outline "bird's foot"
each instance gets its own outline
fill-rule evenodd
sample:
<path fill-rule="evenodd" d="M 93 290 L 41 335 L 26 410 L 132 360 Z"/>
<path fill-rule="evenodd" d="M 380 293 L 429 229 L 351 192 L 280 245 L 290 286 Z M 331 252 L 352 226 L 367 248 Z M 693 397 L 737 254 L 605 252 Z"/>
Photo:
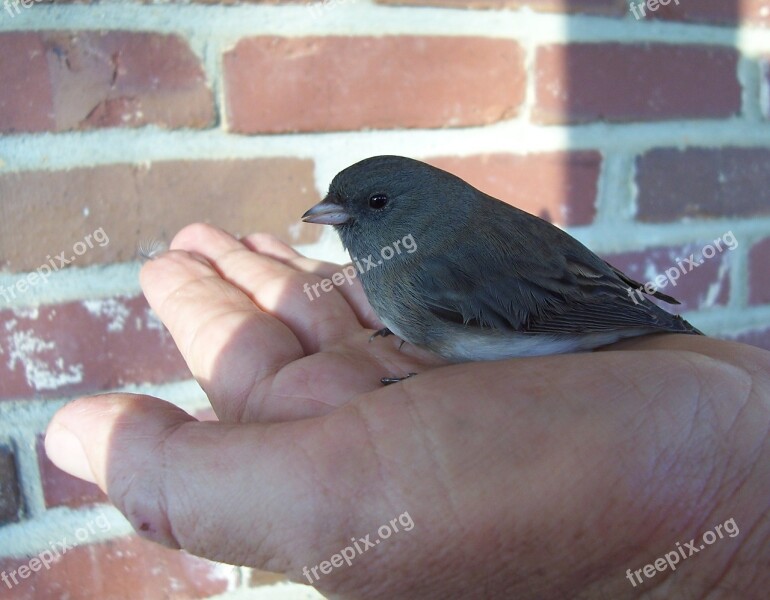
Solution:
<path fill-rule="evenodd" d="M 381 378 L 381 382 L 383 386 L 386 386 L 395 383 L 399 382 L 412 377 L 416 375 L 416 373 L 412 372 L 403 377 L 385 377 Z"/>
<path fill-rule="evenodd" d="M 377 337 L 386 337 L 392 335 L 396 335 L 392 331 L 387 328 L 382 329 L 377 331 L 368 338 L 370 343 Z M 402 340 L 399 345 L 398 349 L 400 350 L 406 342 L 405 340 Z"/>
<path fill-rule="evenodd" d="M 393 332 L 387 328 L 384 328 L 379 330 L 374 333 L 369 337 L 369 341 L 370 343 L 377 337 L 386 337 L 390 335 L 393 335 Z"/>

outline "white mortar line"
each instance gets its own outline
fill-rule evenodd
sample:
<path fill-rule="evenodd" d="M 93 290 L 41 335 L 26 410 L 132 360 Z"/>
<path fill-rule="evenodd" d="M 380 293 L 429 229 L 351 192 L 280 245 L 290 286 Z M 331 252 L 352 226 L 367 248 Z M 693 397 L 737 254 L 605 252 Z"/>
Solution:
<path fill-rule="evenodd" d="M 640 251 L 665 246 L 681 246 L 689 244 L 709 243 L 731 230 L 735 235 L 739 245 L 751 245 L 758 241 L 767 237 L 770 230 L 770 216 L 766 217 L 752 217 L 740 219 L 713 219 L 693 220 L 689 219 L 672 223 L 646 223 L 634 222 L 626 227 L 616 227 L 614 223 L 600 223 L 582 227 L 568 228 L 569 233 L 599 254 L 612 254 L 630 251 Z M 633 239 L 629 239 L 629 233 L 633 233 Z"/>
<path fill-rule="evenodd" d="M 133 297 L 141 293 L 138 278 L 140 264 L 136 262 L 84 267 L 72 267 L 52 273 L 46 282 L 31 286 L 23 293 L 15 292 L 15 296 L 8 301 L 0 293 L 0 310 L 10 308 L 14 309 L 44 304 L 51 304 L 117 296 Z M 26 278 L 27 274 L 21 273 L 16 274 L 0 273 L 0 290 L 9 290 L 19 281 Z"/>
<path fill-rule="evenodd" d="M 2 418 L 0 422 L 0 437 L 4 436 L 11 437 L 18 432 L 28 432 L 32 434 L 42 433 L 55 412 L 66 403 L 67 399 L 60 398 L 49 400 L 11 400 L 0 402 L 0 414 Z"/>
<path fill-rule="evenodd" d="M 223 50 L 218 40 L 214 38 L 206 38 L 202 36 L 195 36 L 189 40 L 191 49 L 199 58 L 206 76 L 206 82 L 211 90 L 215 114 L 214 127 L 225 128 L 224 115 L 224 94 L 223 71 L 221 63 Z"/>
<path fill-rule="evenodd" d="M 24 517 L 31 519 L 37 518 L 46 511 L 36 446 L 37 436 L 44 431 L 52 415 L 65 403 L 61 400 L 49 401 L 14 401 L 0 402 L 0 439 L 9 439 L 15 451 L 19 484 L 24 506 Z"/>
<path fill-rule="evenodd" d="M 29 519 L 37 519 L 47 515 L 37 453 L 37 435 L 44 433 L 52 417 L 70 399 L 55 399 L 51 400 L 14 400 L 0 402 L 0 440 L 9 440 L 14 449 L 19 476 L 19 483 L 23 500 L 25 516 Z M 118 392 L 145 394 L 157 397 L 170 402 L 191 414 L 210 407 L 207 397 L 195 380 L 183 381 L 157 385 L 139 384 L 124 386 L 113 391 Z M 0 528 L 0 548 L 4 547 L 2 540 L 2 534 L 5 528 Z"/>
<path fill-rule="evenodd" d="M 135 384 L 124 386 L 115 391 L 126 393 L 149 395 L 169 402 L 191 414 L 211 407 L 206 394 L 193 378 L 187 380 L 162 384 Z"/>
<path fill-rule="evenodd" d="M 751 307 L 744 310 L 736 310 L 731 307 L 716 307 L 698 312 L 688 311 L 683 316 L 708 335 L 728 339 L 733 339 L 752 331 L 770 328 L 770 306 L 760 306 L 758 307 Z"/>
<path fill-rule="evenodd" d="M 55 304 L 103 298 L 122 297 L 131 298 L 142 294 L 138 276 L 141 266 L 140 262 L 132 262 L 69 268 L 53 273 L 46 282 L 29 287 L 25 293 L 16 291 L 14 296 L 8 300 L 0 293 L 0 309 L 22 310 L 40 305 Z M 296 245 L 294 249 L 312 258 L 341 264 L 350 261 L 332 228 L 324 228 L 319 241 L 313 244 Z M 27 277 L 29 273 L 0 273 L 0 290 L 5 290 L 10 297 L 8 290 Z"/>
<path fill-rule="evenodd" d="M 241 589 L 208 598 L 208 600 L 325 600 L 327 597 L 308 585 L 291 582 L 286 581 L 264 586 L 253 587 L 245 586 Z"/>
<path fill-rule="evenodd" d="M 370 0 L 330 6 L 318 14 L 312 6 L 270 5 L 209 6 L 195 5 L 146 5 L 139 3 L 103 3 L 85 6 L 37 5 L 12 18 L 7 15 L 0 19 L 0 31 L 70 29 L 117 29 L 177 34 L 181 31 L 193 35 L 215 36 L 232 42 L 244 36 L 261 35 L 305 36 L 310 35 L 469 35 L 489 37 L 526 38 L 534 35 L 541 43 L 617 41 L 625 43 L 652 42 L 686 44 L 735 45 L 735 28 L 698 24 L 610 17 L 540 13 L 529 10 L 471 10 L 436 7 L 415 7 L 378 5 Z M 770 31 L 746 24 L 742 27 L 750 33 L 743 42 L 751 49 L 770 48 Z"/>
<path fill-rule="evenodd" d="M 537 93 L 537 83 L 538 75 L 536 67 L 536 55 L 538 45 L 532 37 L 528 37 L 521 40 L 519 40 L 524 52 L 524 69 L 525 85 L 523 105 L 521 106 L 517 120 L 523 122 L 531 122 L 533 110 L 536 104 Z"/>
<path fill-rule="evenodd" d="M 485 126 L 447 129 L 413 129 L 285 134 L 250 136 L 229 134 L 217 129 L 168 131 L 155 127 L 136 129 L 109 129 L 96 131 L 13 135 L 0 137 L 0 173 L 36 170 L 50 171 L 120 163 L 143 164 L 163 160 L 193 160 L 248 159 L 266 157 L 306 158 L 315 160 L 323 189 L 334 174 L 346 166 L 366 157 L 379 154 L 405 154 L 417 158 L 441 155 L 465 156 L 493 152 L 507 152 L 519 154 L 586 149 L 600 149 L 607 153 L 621 151 L 640 153 L 652 148 L 667 147 L 767 147 L 770 136 L 770 122 L 758 123 L 739 119 L 617 124 L 598 123 L 574 127 L 538 126 L 515 119 Z"/>
<path fill-rule="evenodd" d="M 56 507 L 44 512 L 36 518 L 18 523 L 10 524 L 0 528 L 0 555 L 4 558 L 20 558 L 31 557 L 52 546 L 56 542 L 60 542 L 65 538 L 70 542 L 76 541 L 76 531 L 91 522 L 94 532 L 86 530 L 89 535 L 84 541 L 89 544 L 125 536 L 134 533 L 133 528 L 117 509 L 112 506 L 102 504 L 76 509 L 65 507 Z M 95 526 L 94 521 L 101 513 L 106 518 L 107 526 L 103 528 Z"/>
<path fill-rule="evenodd" d="M 36 433 L 24 428 L 19 427 L 14 435 L 16 441 L 18 478 L 24 500 L 25 512 L 26 517 L 32 519 L 39 517 L 46 510 L 43 490 L 36 447 Z"/>
<path fill-rule="evenodd" d="M 616 179 L 600 191 L 600 198 L 606 218 L 598 219 L 591 225 L 567 228 L 570 233 L 597 253 L 605 254 L 644 250 L 661 246 L 676 246 L 691 243 L 707 243 L 732 229 L 740 244 L 747 247 L 766 237 L 770 228 L 770 216 L 726 219 L 687 220 L 673 223 L 647 223 L 631 222 L 620 228 L 617 222 L 608 220 L 616 210 L 619 217 L 627 208 L 624 203 L 609 199 L 614 189 L 623 187 L 624 181 Z M 139 263 L 123 263 L 114 265 L 69 269 L 55 273 L 47 284 L 34 286 L 8 304 L 3 298 L 0 307 L 21 310 L 41 304 L 52 304 L 118 296 L 132 297 L 141 293 L 137 276 Z M 296 247 L 300 252 L 314 258 L 342 264 L 350 261 L 332 228 L 326 227 L 318 243 Z M 0 285 L 8 288 L 26 277 L 26 273 L 0 275 Z M 609 168 L 623 168 L 622 161 L 618 166 Z"/>
<path fill-rule="evenodd" d="M 750 277 L 749 266 L 749 255 L 751 247 L 758 239 L 750 239 L 749 243 L 745 243 L 736 236 L 738 242 L 738 246 L 730 252 L 727 258 L 730 265 L 730 285 L 729 294 L 730 298 L 729 305 L 738 309 L 744 310 L 748 306 Z"/>
<path fill-rule="evenodd" d="M 10 440 L 16 454 L 17 475 L 24 508 L 23 519 L 36 519 L 45 513 L 46 509 L 36 446 L 37 436 L 44 432 L 51 417 L 65 402 L 61 400 L 46 401 L 16 401 L 0 402 L 0 439 L 6 438 Z M 2 532 L 5 528 L 0 528 L 0 548 L 2 548 Z"/>
<path fill-rule="evenodd" d="M 211 41 L 207 45 L 207 69 L 212 82 L 212 90 L 217 110 L 218 120 L 218 124 L 221 129 L 226 130 L 230 128 L 228 121 L 227 107 L 226 102 L 226 92 L 224 78 L 224 50 L 219 42 Z"/>
<path fill-rule="evenodd" d="M 743 57 L 739 60 L 737 73 L 742 89 L 742 116 L 746 119 L 753 122 L 760 122 L 763 120 L 760 102 L 761 100 L 760 69 L 756 60 Z"/>
<path fill-rule="evenodd" d="M 633 202 L 629 183 L 633 176 L 634 156 L 628 153 L 620 152 L 609 154 L 604 154 L 598 184 L 595 223 L 604 224 L 614 223 L 614 227 L 620 227 L 625 222 L 630 224 L 633 217 Z"/>
<path fill-rule="evenodd" d="M 760 62 L 759 76 L 760 78 L 760 111 L 763 118 L 770 121 L 770 58 Z"/>
<path fill-rule="evenodd" d="M 149 395 L 170 402 L 191 414 L 211 407 L 207 397 L 195 380 L 189 379 L 175 382 L 159 384 L 132 384 L 102 392 L 94 392 L 47 400 L 11 400 L 0 402 L 0 436 L 13 437 L 19 432 L 35 435 L 44 432 L 54 413 L 68 402 L 78 397 L 111 393 L 128 393 Z"/>

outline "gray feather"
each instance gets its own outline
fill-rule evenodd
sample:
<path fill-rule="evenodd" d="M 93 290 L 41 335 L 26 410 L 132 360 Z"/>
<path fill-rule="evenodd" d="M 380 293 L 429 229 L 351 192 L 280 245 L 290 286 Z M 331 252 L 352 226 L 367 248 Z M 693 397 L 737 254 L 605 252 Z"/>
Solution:
<path fill-rule="evenodd" d="M 637 294 L 634 302 L 628 289 L 641 290 L 642 286 L 597 256 L 577 240 L 550 223 L 488 196 L 450 173 L 404 157 L 382 156 L 361 161 L 335 176 L 321 212 L 334 216 L 334 225 L 352 258 L 375 255 L 398 239 L 411 235 L 419 246 L 414 254 L 402 254 L 361 275 L 362 286 L 375 312 L 389 329 L 407 341 L 428 348 L 451 360 L 476 360 L 592 349 L 624 338 L 658 332 L 701 334 L 692 325 Z M 369 201 L 377 195 L 386 195 L 389 201 L 383 206 L 372 206 Z M 654 296 L 666 302 L 677 303 L 672 297 L 657 292 Z"/>

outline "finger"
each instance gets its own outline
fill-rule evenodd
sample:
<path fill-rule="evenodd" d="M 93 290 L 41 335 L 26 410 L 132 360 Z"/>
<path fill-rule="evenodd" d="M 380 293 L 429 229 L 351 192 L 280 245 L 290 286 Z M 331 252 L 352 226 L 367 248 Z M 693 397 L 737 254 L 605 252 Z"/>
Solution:
<path fill-rule="evenodd" d="M 649 351 L 666 350 L 679 350 L 693 352 L 707 356 L 717 360 L 739 360 L 747 367 L 756 363 L 763 353 L 760 349 L 744 344 L 722 340 L 706 336 L 661 333 L 653 335 L 640 336 L 623 340 L 597 350 L 604 351 L 631 350 Z"/>
<path fill-rule="evenodd" d="M 331 280 L 335 273 L 343 272 L 346 266 L 313 259 L 303 256 L 274 236 L 268 234 L 258 233 L 249 235 L 241 239 L 242 243 L 248 248 L 263 255 L 268 256 L 298 270 L 317 275 L 322 278 Z M 359 321 L 364 327 L 372 329 L 380 329 L 384 326 L 377 317 L 367 299 L 360 282 L 359 272 L 355 269 L 355 278 L 351 284 L 338 286 L 336 290 L 343 295 L 355 312 Z"/>
<path fill-rule="evenodd" d="M 206 392 L 218 416 L 225 420 L 239 420 L 245 411 L 253 390 L 287 364 L 304 356 L 301 345 L 289 328 L 273 317 L 259 310 L 241 290 L 220 278 L 216 271 L 203 259 L 182 251 L 170 251 L 144 265 L 140 274 L 141 284 L 149 303 L 169 330 L 193 375 Z"/>
<path fill-rule="evenodd" d="M 247 294 L 259 308 L 273 315 L 288 326 L 300 341 L 306 354 L 312 354 L 339 341 L 361 328 L 351 307 L 340 294 L 326 294 L 321 298 L 315 299 L 310 288 L 309 276 L 270 257 L 252 252 L 240 242 L 222 230 L 204 224 L 195 224 L 182 229 L 175 237 L 171 244 L 171 249 L 180 249 L 199 254 L 205 257 L 223 278 L 237 286 Z"/>
<path fill-rule="evenodd" d="M 368 492 L 377 473 L 375 453 L 367 451 L 366 429 L 349 418 L 325 428 L 310 420 L 278 425 L 201 423 L 171 404 L 147 396 L 115 394 L 78 400 L 59 410 L 49 426 L 45 441 L 46 451 L 53 462 L 65 471 L 99 484 L 140 535 L 162 544 L 227 563 L 247 565 L 300 576 L 299 566 L 317 562 L 313 547 L 336 547 L 340 531 L 349 531 L 353 498 L 359 497 L 368 506 L 383 505 L 376 491 Z M 345 466 L 358 474 L 362 497 L 350 493 L 350 485 L 336 483 L 334 473 L 340 470 L 340 456 L 345 456 Z"/>

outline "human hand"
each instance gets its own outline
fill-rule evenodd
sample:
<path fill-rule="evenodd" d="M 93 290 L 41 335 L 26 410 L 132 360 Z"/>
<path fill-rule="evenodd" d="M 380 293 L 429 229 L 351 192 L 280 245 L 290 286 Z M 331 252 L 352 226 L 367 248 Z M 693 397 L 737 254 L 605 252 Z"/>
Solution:
<path fill-rule="evenodd" d="M 307 584 L 302 568 L 316 566 L 368 534 L 374 542 L 378 529 L 407 512 L 413 524 L 384 540 L 313 582 L 323 593 L 366 598 L 489 598 L 636 597 L 644 590 L 652 598 L 717 596 L 748 597 L 767 586 L 767 512 L 769 500 L 770 354 L 754 348 L 695 336 L 657 336 L 625 341 L 602 352 L 450 365 L 393 337 L 367 341 L 378 325 L 359 286 L 339 287 L 310 302 L 302 287 L 340 268 L 301 257 L 273 238 L 257 234 L 240 242 L 214 228 L 195 224 L 178 233 L 169 252 L 143 267 L 141 283 L 150 303 L 168 327 L 194 375 L 208 395 L 221 422 L 199 422 L 172 405 L 151 397 L 111 393 L 72 402 L 54 417 L 45 442 L 48 453 L 61 468 L 98 484 L 144 537 L 212 559 L 280 572 Z M 741 534 L 722 539 L 676 566 L 633 587 L 626 575 L 733 517 Z M 419 376 L 382 388 L 380 377 L 412 372 Z"/>

